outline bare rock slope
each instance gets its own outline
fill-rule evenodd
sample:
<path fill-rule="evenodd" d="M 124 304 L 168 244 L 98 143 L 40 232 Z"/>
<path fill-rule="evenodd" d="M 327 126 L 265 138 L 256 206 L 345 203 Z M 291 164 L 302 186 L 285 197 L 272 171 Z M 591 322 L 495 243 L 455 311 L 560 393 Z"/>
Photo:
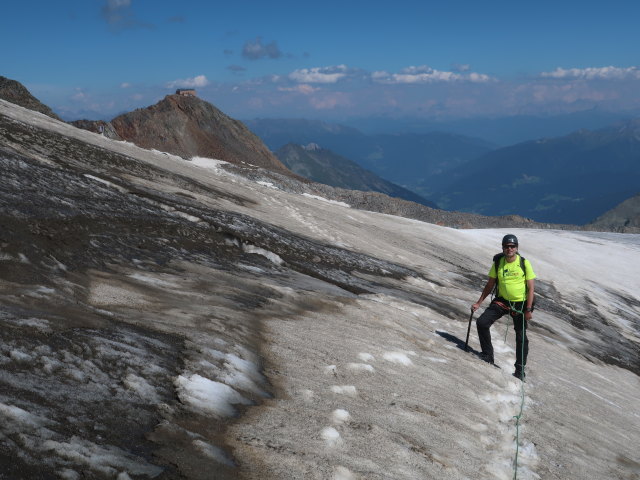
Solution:
<path fill-rule="evenodd" d="M 0 99 L 3 99 L 31 110 L 39 112 L 56 119 L 61 120 L 48 106 L 43 104 L 28 91 L 22 84 L 15 80 L 0 76 Z"/>
<path fill-rule="evenodd" d="M 151 148 L 189 158 L 196 156 L 219 159 L 232 163 L 246 163 L 286 173 L 288 169 L 272 154 L 259 138 L 252 133 L 242 122 L 232 119 L 211 104 L 196 97 L 173 95 L 169 95 L 157 104 L 116 117 L 110 122 L 119 137 L 144 148 Z"/>
<path fill-rule="evenodd" d="M 598 229 L 616 231 L 624 233 L 640 233 L 640 193 L 624 201 L 592 222 L 589 226 L 594 229 Z"/>

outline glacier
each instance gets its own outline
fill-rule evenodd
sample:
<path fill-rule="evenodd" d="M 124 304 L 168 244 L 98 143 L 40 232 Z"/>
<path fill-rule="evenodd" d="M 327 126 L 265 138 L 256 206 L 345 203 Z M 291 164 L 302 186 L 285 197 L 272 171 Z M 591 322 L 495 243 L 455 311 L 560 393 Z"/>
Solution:
<path fill-rule="evenodd" d="M 357 209 L 310 192 L 280 188 L 276 178 L 252 168 L 249 176 L 217 159 L 186 159 L 114 141 L 0 100 L 0 315 L 2 341 L 0 345 L 0 478 L 193 479 L 228 478 L 265 479 L 552 479 L 585 478 L 630 479 L 640 476 L 640 302 L 638 295 L 640 235 L 528 229 L 458 229 Z M 530 352 L 525 385 L 511 376 L 515 354 L 513 329 L 504 319 L 493 326 L 497 369 L 462 351 L 471 305 L 478 297 L 503 234 L 514 232 L 537 274 L 537 307 L 529 330 Z M 515 421 L 523 397 L 517 460 Z M 474 327 L 469 345 L 479 348 Z"/>

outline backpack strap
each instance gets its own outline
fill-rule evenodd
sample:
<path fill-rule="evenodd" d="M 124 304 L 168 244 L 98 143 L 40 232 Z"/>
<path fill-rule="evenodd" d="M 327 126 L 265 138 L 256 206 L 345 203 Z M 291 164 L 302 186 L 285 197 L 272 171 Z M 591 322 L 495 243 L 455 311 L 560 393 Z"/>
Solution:
<path fill-rule="evenodd" d="M 496 275 L 496 280 L 493 291 L 492 292 L 492 299 L 498 295 L 498 291 L 499 267 L 501 259 L 504 257 L 504 254 L 505 253 L 501 252 L 494 255 L 493 260 L 494 264 L 494 268 Z"/>

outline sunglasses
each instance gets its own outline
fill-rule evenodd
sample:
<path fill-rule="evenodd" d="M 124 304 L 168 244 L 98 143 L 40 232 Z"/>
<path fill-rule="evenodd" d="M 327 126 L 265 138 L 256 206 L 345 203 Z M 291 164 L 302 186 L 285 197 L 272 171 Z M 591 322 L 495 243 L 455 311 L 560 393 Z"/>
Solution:
<path fill-rule="evenodd" d="M 513 244 L 509 244 L 507 245 L 503 245 L 503 249 L 516 249 L 517 247 L 518 246 Z"/>

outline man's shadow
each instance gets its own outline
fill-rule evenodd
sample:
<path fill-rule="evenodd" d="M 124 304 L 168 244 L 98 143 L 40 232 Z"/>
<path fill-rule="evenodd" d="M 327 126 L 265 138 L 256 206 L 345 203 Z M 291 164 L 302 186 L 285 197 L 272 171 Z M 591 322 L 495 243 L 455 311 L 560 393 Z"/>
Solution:
<path fill-rule="evenodd" d="M 471 346 L 467 345 L 467 349 L 465 351 L 465 342 L 454 335 L 447 332 L 441 331 L 436 331 L 437 334 L 456 345 L 456 347 L 466 352 L 474 355 L 486 363 L 486 360 L 481 356 L 481 352 L 474 349 Z M 501 368 L 495 364 L 490 364 L 497 368 Z"/>
<path fill-rule="evenodd" d="M 481 352 L 478 351 L 472 348 L 471 346 L 467 345 L 467 349 L 465 351 L 465 341 L 447 332 L 441 331 L 436 331 L 436 333 L 448 341 L 454 344 L 458 348 L 469 353 L 479 356 Z"/>

